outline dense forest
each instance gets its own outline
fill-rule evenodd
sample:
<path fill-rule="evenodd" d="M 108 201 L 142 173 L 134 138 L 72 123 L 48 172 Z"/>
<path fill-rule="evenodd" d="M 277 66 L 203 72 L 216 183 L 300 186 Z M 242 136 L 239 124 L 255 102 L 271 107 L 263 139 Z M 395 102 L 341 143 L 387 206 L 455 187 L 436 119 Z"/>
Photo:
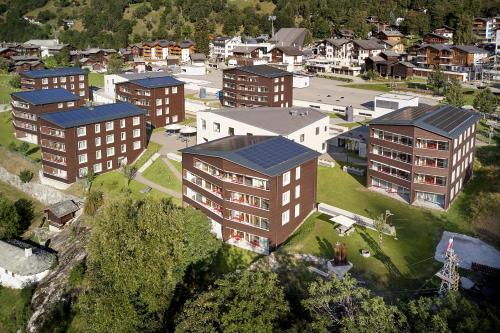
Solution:
<path fill-rule="evenodd" d="M 263 33 L 270 34 L 269 15 L 276 15 L 275 28 L 296 26 L 308 28 L 315 38 L 328 37 L 340 28 L 353 29 L 357 36 L 363 38 L 373 27 L 365 21 L 368 16 L 376 16 L 381 21 L 395 24 L 397 17 L 405 18 L 400 28 L 406 33 L 420 36 L 443 24 L 456 28 L 461 40 L 469 42 L 471 21 L 476 16 L 492 16 L 500 12 L 500 2 L 493 0 L 382 0 L 249 0 L 245 1 L 225 0 L 152 0 L 148 1 L 130 0 L 4 0 L 0 0 L 0 41 L 23 41 L 33 38 L 59 38 L 62 42 L 69 43 L 80 48 L 91 46 L 120 48 L 125 46 L 129 43 L 152 39 L 164 39 L 177 40 L 185 38 L 193 39 L 198 43 L 206 43 L 208 34 L 240 34 L 246 36 L 255 36 Z M 28 23 L 23 17 L 35 18 L 35 23 Z M 65 24 L 69 20 L 71 25 Z"/>

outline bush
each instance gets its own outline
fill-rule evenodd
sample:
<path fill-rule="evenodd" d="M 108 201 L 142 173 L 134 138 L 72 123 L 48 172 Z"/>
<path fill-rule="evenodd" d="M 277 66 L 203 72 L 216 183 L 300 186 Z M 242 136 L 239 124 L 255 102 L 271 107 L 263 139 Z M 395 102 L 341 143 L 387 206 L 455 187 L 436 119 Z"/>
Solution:
<path fill-rule="evenodd" d="M 102 206 L 103 202 L 103 192 L 99 191 L 90 191 L 87 196 L 84 210 L 85 214 L 92 216 L 94 216 L 99 208 Z"/>
<path fill-rule="evenodd" d="M 32 180 L 34 175 L 32 171 L 25 169 L 20 172 L 19 177 L 23 183 L 28 183 Z"/>
<path fill-rule="evenodd" d="M 339 81 L 350 83 L 354 82 L 353 81 L 353 79 L 342 77 L 326 75 L 318 74 L 317 77 L 322 78 Z"/>
<path fill-rule="evenodd" d="M 9 150 L 14 152 L 19 150 L 18 149 L 18 148 L 15 142 L 11 142 L 10 144 L 9 142 L 8 148 Z"/>
<path fill-rule="evenodd" d="M 32 201 L 22 198 L 16 201 L 15 201 L 14 205 L 18 214 L 20 218 L 19 225 L 20 230 L 19 231 L 20 233 L 23 232 L 28 229 L 31 224 L 31 223 L 35 216 L 33 205 Z"/>
<path fill-rule="evenodd" d="M 24 154 L 26 155 L 30 147 L 28 143 L 26 142 L 22 142 L 19 146 L 18 150 Z"/>
<path fill-rule="evenodd" d="M 83 279 L 85 271 L 85 263 L 82 261 L 76 264 L 72 269 L 69 275 L 68 281 L 71 286 L 76 287 L 80 285 Z"/>
<path fill-rule="evenodd" d="M 19 75 L 18 74 L 14 74 L 9 81 L 10 86 L 17 89 L 21 88 L 21 80 Z"/>

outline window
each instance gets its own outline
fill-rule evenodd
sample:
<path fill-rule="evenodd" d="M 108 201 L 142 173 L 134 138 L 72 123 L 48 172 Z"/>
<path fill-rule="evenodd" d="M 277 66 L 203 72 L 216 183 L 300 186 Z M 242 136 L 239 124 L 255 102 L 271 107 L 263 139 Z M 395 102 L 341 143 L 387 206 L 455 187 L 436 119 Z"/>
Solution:
<path fill-rule="evenodd" d="M 140 123 L 140 117 L 133 117 L 133 126 L 139 125 Z"/>
<path fill-rule="evenodd" d="M 121 140 L 123 140 L 121 141 L 126 140 L 126 132 L 121 132 Z"/>
<path fill-rule="evenodd" d="M 83 90 L 79 92 L 79 96 L 85 96 L 85 92 Z"/>
<path fill-rule="evenodd" d="M 97 150 L 96 153 L 96 160 L 102 159 L 100 158 L 102 157 L 101 150 Z"/>
<path fill-rule="evenodd" d="M 85 140 L 81 140 L 83 141 L 78 141 L 78 150 L 83 150 L 87 148 L 87 141 Z"/>
<path fill-rule="evenodd" d="M 108 170 L 112 168 L 113 166 L 112 160 L 108 160 L 106 163 L 107 167 Z"/>
<path fill-rule="evenodd" d="M 301 134 L 300 137 L 300 142 L 304 142 L 305 140 L 305 134 Z"/>
<path fill-rule="evenodd" d="M 125 128 L 126 124 L 126 123 L 125 119 L 120 119 L 120 128 Z"/>
<path fill-rule="evenodd" d="M 178 93 L 177 92 L 177 87 L 172 87 L 171 89 L 171 93 L 174 94 Z"/>
<path fill-rule="evenodd" d="M 77 135 L 78 137 L 85 136 L 86 134 L 86 127 L 78 127 L 77 130 Z"/>
<path fill-rule="evenodd" d="M 202 119 L 202 130 L 206 130 L 206 120 Z"/>
<path fill-rule="evenodd" d="M 286 210 L 286 211 L 282 213 L 282 225 L 284 225 L 288 223 L 289 221 L 289 210 Z"/>
<path fill-rule="evenodd" d="M 86 86 L 85 85 L 84 83 L 79 83 L 79 88 L 82 89 Z"/>
<path fill-rule="evenodd" d="M 215 123 L 214 121 L 213 127 L 213 131 L 217 133 L 220 133 L 220 123 Z"/>
<path fill-rule="evenodd" d="M 295 173 L 295 178 L 296 180 L 300 179 L 301 173 L 301 168 L 299 165 L 297 168 L 296 166 Z"/>
<path fill-rule="evenodd" d="M 274 81 L 274 83 L 279 83 L 279 78 L 275 78 Z"/>
<path fill-rule="evenodd" d="M 58 108 L 63 108 L 63 103 L 58 103 Z"/>
<path fill-rule="evenodd" d="M 301 189 L 300 185 L 297 185 L 295 188 L 295 198 L 299 198 L 300 197 Z"/>
<path fill-rule="evenodd" d="M 320 131 L 320 128 L 318 127 L 316 127 L 316 135 L 319 135 Z"/>
<path fill-rule="evenodd" d="M 230 127 L 228 129 L 228 135 L 230 136 L 234 136 L 234 128 Z"/>
<path fill-rule="evenodd" d="M 58 78 L 56 77 L 53 78 L 53 83 L 57 83 L 58 82 Z"/>
<path fill-rule="evenodd" d="M 79 80 L 82 81 L 84 80 L 84 75 L 79 75 Z"/>
<path fill-rule="evenodd" d="M 79 177 L 84 177 L 86 176 L 88 172 L 88 168 L 86 167 L 82 167 L 84 168 L 80 168 L 79 171 Z"/>
<path fill-rule="evenodd" d="M 283 206 L 289 203 L 290 201 L 290 191 L 287 191 L 282 194 L 282 204 Z"/>
<path fill-rule="evenodd" d="M 157 98 L 156 101 L 156 106 L 160 106 L 164 103 L 163 102 L 162 98 Z"/>
<path fill-rule="evenodd" d="M 176 123 L 177 121 L 178 123 L 178 116 L 176 115 L 174 116 L 172 116 L 172 122 Z"/>
<path fill-rule="evenodd" d="M 70 87 L 73 91 L 75 89 L 75 85 L 73 84 L 71 84 Z"/>
<path fill-rule="evenodd" d="M 82 164 L 87 162 L 87 154 L 82 154 L 78 156 L 79 164 Z"/>
<path fill-rule="evenodd" d="M 101 137 L 96 137 L 95 140 L 95 146 L 97 147 L 101 145 Z"/>
<path fill-rule="evenodd" d="M 162 114 L 162 109 L 161 108 L 157 108 L 156 110 L 156 114 L 157 116 L 161 116 Z"/>
<path fill-rule="evenodd" d="M 106 130 L 109 131 L 113 130 L 114 129 L 114 125 L 112 121 L 108 121 L 107 123 L 106 121 Z"/>
<path fill-rule="evenodd" d="M 74 82 L 72 81 L 74 81 L 74 76 L 70 76 L 70 81 Z"/>
<path fill-rule="evenodd" d="M 96 173 L 102 172 L 102 164 L 100 163 L 96 164 L 95 163 L 93 167 L 94 173 Z"/>
<path fill-rule="evenodd" d="M 110 144 L 114 143 L 114 135 L 112 134 L 110 135 L 106 135 L 106 144 Z"/>
<path fill-rule="evenodd" d="M 134 141 L 133 144 L 133 149 L 136 150 L 140 149 L 141 147 L 141 142 L 139 141 Z"/>
<path fill-rule="evenodd" d="M 133 132 L 133 137 L 136 138 L 140 136 L 140 129 L 134 129 Z"/>
<path fill-rule="evenodd" d="M 95 133 L 100 133 L 100 124 L 95 124 Z"/>
<path fill-rule="evenodd" d="M 115 155 L 115 148 L 113 147 L 109 147 L 111 148 L 107 148 L 107 157 L 110 157 Z"/>
<path fill-rule="evenodd" d="M 167 107 L 166 105 L 165 110 L 165 114 L 169 114 L 169 110 L 170 110 L 168 105 Z"/>
<path fill-rule="evenodd" d="M 300 204 L 296 204 L 295 207 L 295 212 L 294 216 L 297 217 L 300 215 Z"/>
<path fill-rule="evenodd" d="M 121 153 L 126 153 L 126 144 L 121 144 Z"/>
<path fill-rule="evenodd" d="M 43 78 L 42 80 L 42 84 L 48 84 L 48 78 Z"/>
<path fill-rule="evenodd" d="M 274 95 L 274 102 L 278 102 L 279 98 L 279 95 Z"/>
<path fill-rule="evenodd" d="M 285 173 L 284 173 L 282 177 L 283 178 L 282 185 L 285 186 L 289 184 L 290 182 L 290 171 L 289 171 Z"/>

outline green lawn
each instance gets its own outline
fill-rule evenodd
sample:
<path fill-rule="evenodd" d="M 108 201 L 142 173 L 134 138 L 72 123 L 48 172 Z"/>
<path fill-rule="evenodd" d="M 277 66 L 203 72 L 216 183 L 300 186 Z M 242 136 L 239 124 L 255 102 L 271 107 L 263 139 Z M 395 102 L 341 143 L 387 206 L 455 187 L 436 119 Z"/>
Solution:
<path fill-rule="evenodd" d="M 182 174 L 182 164 L 183 163 L 179 162 L 169 159 L 170 163 Z"/>
<path fill-rule="evenodd" d="M 362 126 L 366 124 L 365 122 L 354 122 L 350 123 L 339 123 L 335 125 L 346 127 L 350 129 L 357 127 L 358 127 Z"/>
<path fill-rule="evenodd" d="M 435 273 L 439 266 L 434 260 L 427 260 L 419 264 L 418 262 L 433 256 L 436 245 L 444 229 L 457 232 L 471 233 L 471 228 L 462 213 L 460 201 L 466 194 L 461 194 L 447 213 L 428 210 L 412 206 L 369 190 L 365 186 L 365 177 L 352 176 L 341 171 L 341 166 L 337 166 L 333 169 L 319 166 L 318 171 L 318 201 L 329 204 L 372 218 L 376 217 L 389 209 L 394 215 L 389 222 L 396 226 L 397 240 L 385 235 L 381 250 L 377 243 L 377 236 L 375 232 L 357 228 L 356 233 L 344 238 L 339 238 L 328 216 L 317 214 L 310 217 L 288 241 L 284 249 L 291 252 L 308 253 L 332 258 L 332 246 L 338 241 L 346 242 L 349 248 L 349 258 L 354 264 L 353 272 L 364 280 L 368 281 L 377 289 L 416 288 Z M 360 256 L 360 249 L 369 249 L 373 256 L 367 259 Z"/>
<path fill-rule="evenodd" d="M 13 289 L 5 288 L 0 286 L 0 332 L 7 332 L 14 333 L 18 331 L 24 331 L 24 328 L 31 312 L 30 305 L 32 290 L 30 289 Z"/>
<path fill-rule="evenodd" d="M 157 152 L 159 152 L 162 146 L 156 142 L 150 141 L 149 142 L 146 150 L 142 155 L 136 162 L 134 165 L 138 168 L 139 168 L 152 157 L 152 155 L 156 153 Z"/>
<path fill-rule="evenodd" d="M 99 87 L 100 88 L 104 87 L 104 74 L 102 73 L 89 73 L 88 76 L 89 86 Z"/>
<path fill-rule="evenodd" d="M 154 161 L 152 165 L 144 171 L 142 175 L 147 179 L 156 183 L 166 188 L 171 189 L 180 193 L 182 189 L 182 185 L 180 180 L 176 177 L 166 164 L 160 157 Z"/>
<path fill-rule="evenodd" d="M 124 194 L 126 189 L 126 180 L 122 173 L 118 171 L 112 171 L 98 176 L 94 181 L 92 188 L 94 190 L 99 190 L 103 192 L 107 197 L 115 197 L 119 195 Z M 141 199 L 148 195 L 158 198 L 166 198 L 170 196 L 154 189 L 148 194 L 142 194 L 139 192 L 147 187 L 147 186 L 135 180 L 132 180 L 129 187 L 131 191 L 131 194 L 134 199 Z M 176 204 L 180 204 L 180 200 L 173 198 L 173 200 Z"/>
<path fill-rule="evenodd" d="M 14 143 L 18 146 L 23 142 L 15 138 L 14 133 L 14 129 L 12 123 L 12 117 L 11 112 L 2 112 L 0 115 L 0 145 L 7 147 L 12 143 Z M 38 162 L 41 158 L 41 154 L 39 146 L 33 144 L 29 144 L 30 147 L 28 151 L 28 157 Z"/>
<path fill-rule="evenodd" d="M 392 90 L 392 88 L 388 87 L 387 84 L 383 83 L 365 84 L 361 83 L 363 84 L 349 84 L 341 85 L 339 86 L 345 87 L 359 89 L 370 90 L 375 91 L 388 92 Z"/>
<path fill-rule="evenodd" d="M 332 112 L 329 112 L 327 113 L 330 118 L 337 118 L 344 119 L 344 116 L 340 114 Z"/>
<path fill-rule="evenodd" d="M 12 75 L 8 74 L 0 74 L 0 104 L 6 104 L 10 103 L 10 95 L 11 93 L 19 90 L 19 89 L 12 88 L 10 84 L 9 85 L 9 81 Z"/>

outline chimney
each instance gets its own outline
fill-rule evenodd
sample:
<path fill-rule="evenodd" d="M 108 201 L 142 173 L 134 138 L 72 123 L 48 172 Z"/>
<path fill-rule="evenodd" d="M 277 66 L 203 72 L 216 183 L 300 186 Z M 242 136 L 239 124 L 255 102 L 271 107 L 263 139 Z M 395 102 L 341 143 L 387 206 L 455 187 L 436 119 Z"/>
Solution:
<path fill-rule="evenodd" d="M 29 257 L 33 255 L 32 248 L 26 248 L 24 249 L 25 255 L 25 257 Z"/>

